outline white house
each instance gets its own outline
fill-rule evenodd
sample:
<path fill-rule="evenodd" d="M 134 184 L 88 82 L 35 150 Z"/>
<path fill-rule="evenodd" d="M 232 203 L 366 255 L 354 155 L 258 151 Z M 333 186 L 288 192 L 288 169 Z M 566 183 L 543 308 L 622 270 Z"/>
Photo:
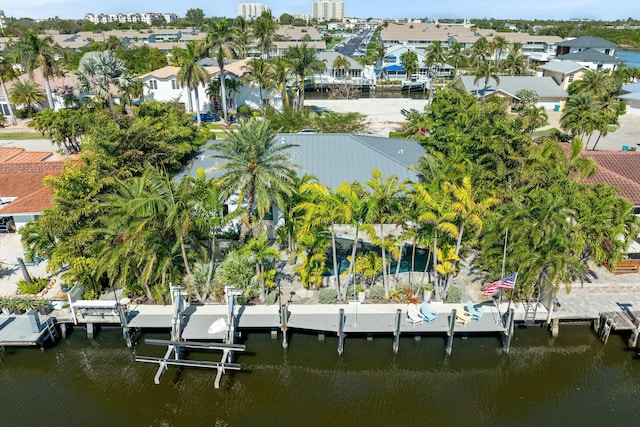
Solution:
<path fill-rule="evenodd" d="M 508 99 L 511 104 L 519 103 L 519 99 L 516 94 L 520 90 L 526 89 L 531 90 L 537 93 L 539 98 L 537 106 L 556 110 L 565 104 L 569 96 L 566 90 L 562 89 L 551 77 L 519 76 L 500 76 L 498 83 L 493 78 L 489 79 L 485 92 L 484 78 L 474 82 L 477 77 L 471 76 L 460 76 L 455 82 L 456 87 L 462 87 L 475 96 L 483 96 L 483 92 L 487 96 L 497 96 Z"/>
<path fill-rule="evenodd" d="M 625 93 L 617 97 L 619 100 L 624 101 L 627 105 L 627 110 L 626 110 L 628 114 L 636 114 L 640 115 L 640 83 L 632 83 L 623 85 L 621 89 Z"/>
<path fill-rule="evenodd" d="M 557 43 L 556 54 L 557 59 L 563 61 L 567 60 L 575 62 L 586 67 L 591 70 L 614 70 L 619 66 L 621 62 L 615 55 L 616 44 L 598 37 L 578 37 L 580 38 L 570 39 Z"/>
<path fill-rule="evenodd" d="M 382 64 L 382 77 L 391 80 L 400 81 L 409 79 L 412 76 L 408 76 L 401 58 L 404 53 L 411 51 L 415 52 L 418 60 L 418 68 L 417 77 L 421 79 L 426 79 L 429 75 L 435 73 L 437 78 L 449 77 L 452 75 L 454 67 L 447 64 L 426 64 L 426 50 L 422 48 L 417 48 L 408 44 L 404 43 L 402 44 L 394 45 L 386 49 L 384 58 Z"/>

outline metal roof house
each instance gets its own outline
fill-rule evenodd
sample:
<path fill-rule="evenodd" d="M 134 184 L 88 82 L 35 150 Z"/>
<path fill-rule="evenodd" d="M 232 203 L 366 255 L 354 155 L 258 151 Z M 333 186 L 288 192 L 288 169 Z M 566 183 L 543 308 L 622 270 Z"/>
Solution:
<path fill-rule="evenodd" d="M 607 69 L 614 70 L 620 65 L 621 61 L 615 57 L 615 52 L 617 44 L 598 37 L 578 37 L 578 38 L 567 40 L 557 43 L 556 55 L 558 59 L 563 61 L 567 60 L 575 62 L 585 66 L 591 70 Z"/>
<path fill-rule="evenodd" d="M 364 182 L 371 179 L 373 169 L 379 169 L 384 177 L 397 176 L 400 181 L 409 180 L 417 182 L 419 178 L 417 172 L 409 167 L 418 163 L 420 158 L 426 154 L 418 141 L 412 140 L 386 138 L 366 135 L 344 134 L 317 134 L 278 134 L 277 138 L 284 143 L 297 145 L 290 150 L 291 159 L 300 167 L 297 171 L 299 178 L 309 174 L 315 176 L 319 182 L 331 189 L 335 189 L 343 183 Z M 194 176 L 199 168 L 204 168 L 208 178 L 215 176 L 214 166 L 221 161 L 211 156 L 215 154 L 215 145 L 211 148 L 203 148 L 191 164 L 175 177 L 173 181 L 179 181 L 187 174 Z M 228 211 L 234 211 L 237 206 L 237 200 L 232 199 L 227 202 Z M 276 220 L 281 217 L 278 208 L 274 206 L 272 210 L 272 217 Z"/>
<path fill-rule="evenodd" d="M 556 61 L 547 62 L 548 63 L 539 67 L 542 72 L 543 77 L 552 77 L 554 80 L 562 89 L 567 90 L 569 86 L 573 81 L 582 79 L 583 75 L 588 71 L 588 68 L 576 62 L 570 61 Z"/>
<path fill-rule="evenodd" d="M 486 89 L 486 96 L 498 96 L 509 99 L 511 104 L 519 102 L 519 98 L 515 95 L 519 90 L 526 89 L 531 90 L 537 93 L 539 97 L 537 106 L 541 106 L 547 109 L 555 109 L 557 105 L 563 105 L 569 96 L 567 91 L 560 87 L 552 77 L 518 76 L 500 76 L 498 83 L 493 78 L 489 79 Z M 474 82 L 475 76 L 461 76 L 455 82 L 456 87 L 462 87 L 470 93 L 476 96 L 483 96 L 484 89 L 484 78 Z"/>

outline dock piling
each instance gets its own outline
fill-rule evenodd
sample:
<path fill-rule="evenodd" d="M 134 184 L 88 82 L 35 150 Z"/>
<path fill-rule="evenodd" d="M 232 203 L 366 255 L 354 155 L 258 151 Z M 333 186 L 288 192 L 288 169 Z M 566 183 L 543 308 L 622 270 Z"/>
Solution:
<path fill-rule="evenodd" d="M 447 356 L 451 355 L 454 333 L 457 311 L 454 307 L 454 309 L 452 309 L 451 315 L 449 323 L 449 328 L 447 332 L 448 337 L 447 341 L 446 350 L 446 354 Z"/>
<path fill-rule="evenodd" d="M 339 311 L 338 335 L 338 354 L 341 355 L 343 354 L 344 346 L 344 340 L 345 336 L 344 332 L 345 320 L 344 309 L 341 308 Z"/>
<path fill-rule="evenodd" d="M 400 331 L 402 315 L 402 311 L 399 309 L 397 309 L 396 314 L 396 324 L 394 333 L 393 348 L 393 353 L 396 354 L 398 353 L 399 345 Z"/>
<path fill-rule="evenodd" d="M 640 333 L 640 319 L 636 318 L 634 322 L 634 328 L 632 332 L 631 336 L 629 340 L 629 347 L 632 348 L 636 348 L 638 344 L 638 341 Z"/>
<path fill-rule="evenodd" d="M 503 345 L 503 352 L 508 355 L 510 348 L 510 344 L 514 331 L 514 322 L 515 318 L 514 314 L 514 310 L 512 307 L 507 314 L 508 315 L 507 322 L 507 327 L 505 330 L 505 339 Z"/>
<path fill-rule="evenodd" d="M 282 303 L 280 312 L 281 322 L 281 330 L 283 334 L 283 338 L 282 345 L 284 349 L 288 348 L 287 327 L 287 305 Z"/>

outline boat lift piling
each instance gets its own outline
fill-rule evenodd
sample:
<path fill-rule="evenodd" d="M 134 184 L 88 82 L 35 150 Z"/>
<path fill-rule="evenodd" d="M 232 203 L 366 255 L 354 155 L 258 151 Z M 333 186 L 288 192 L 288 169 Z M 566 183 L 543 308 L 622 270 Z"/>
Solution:
<path fill-rule="evenodd" d="M 504 332 L 505 338 L 503 345 L 503 350 L 505 354 L 508 354 L 510 349 L 510 343 L 514 332 L 515 314 L 514 310 L 512 307 L 507 314 L 507 319 L 506 328 Z"/>

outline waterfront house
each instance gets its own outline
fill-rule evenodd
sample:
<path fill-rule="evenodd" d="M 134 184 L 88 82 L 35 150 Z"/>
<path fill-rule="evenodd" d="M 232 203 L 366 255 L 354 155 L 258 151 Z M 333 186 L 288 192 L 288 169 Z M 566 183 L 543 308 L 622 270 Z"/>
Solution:
<path fill-rule="evenodd" d="M 44 210 L 52 207 L 53 190 L 43 184 L 44 178 L 50 176 L 61 176 L 64 162 L 47 160 L 52 156 L 52 152 L 28 152 L 21 148 L 5 148 L 0 148 L 0 224 L 6 224 L 11 223 L 18 230 L 31 221 L 37 218 Z"/>
<path fill-rule="evenodd" d="M 326 69 L 313 75 L 313 85 L 318 88 L 331 86 L 337 84 L 347 84 L 359 86 L 364 86 L 375 85 L 376 81 L 375 71 L 372 66 L 364 66 L 357 61 L 350 57 L 333 51 L 323 51 L 316 54 L 317 59 L 325 64 Z M 349 64 L 349 69 L 335 69 L 333 65 L 338 56 L 346 58 Z"/>
<path fill-rule="evenodd" d="M 500 76 L 498 82 L 492 78 L 488 81 L 486 90 L 484 86 L 484 79 L 481 78 L 476 81 L 476 77 L 472 76 L 461 76 L 456 79 L 454 83 L 456 87 L 462 87 L 468 92 L 478 97 L 487 96 L 498 96 L 502 98 L 506 98 L 510 109 L 512 105 L 517 104 L 521 101 L 516 95 L 518 91 L 524 89 L 531 90 L 537 93 L 539 98 L 537 104 L 538 107 L 542 106 L 546 109 L 557 109 L 564 105 L 569 97 L 568 92 L 557 84 L 555 80 L 551 77 L 519 76 Z"/>
<path fill-rule="evenodd" d="M 539 67 L 542 72 L 542 76 L 547 77 L 551 77 L 562 89 L 567 90 L 569 86 L 573 81 L 580 80 L 589 69 L 585 66 L 572 61 L 565 61 L 553 60 Z"/>
<path fill-rule="evenodd" d="M 557 44 L 556 52 L 556 56 L 558 60 L 566 61 L 567 60 L 575 62 L 586 67 L 591 70 L 614 70 L 622 63 L 615 55 L 617 44 L 598 37 L 577 37 L 579 38 L 565 40 Z"/>
<path fill-rule="evenodd" d="M 140 76 L 144 84 L 144 99 L 165 102 L 177 102 L 183 106 L 188 113 L 196 111 L 194 94 L 186 88 L 182 87 L 177 78 L 180 67 L 166 66 Z M 252 108 L 258 108 L 260 104 L 259 88 L 253 87 L 248 83 L 243 83 L 237 92 L 227 99 L 229 109 L 241 105 L 247 105 Z M 245 59 L 225 64 L 225 77 L 240 81 L 247 72 L 247 64 L 249 60 Z M 201 112 L 216 110 L 217 105 L 212 105 L 212 100 L 208 97 L 205 85 L 198 85 L 198 94 Z M 220 70 L 213 60 L 204 60 L 203 66 L 213 80 L 219 78 Z M 277 104 L 281 102 L 280 96 L 269 97 L 270 91 L 264 91 L 263 96 L 277 108 Z"/>

